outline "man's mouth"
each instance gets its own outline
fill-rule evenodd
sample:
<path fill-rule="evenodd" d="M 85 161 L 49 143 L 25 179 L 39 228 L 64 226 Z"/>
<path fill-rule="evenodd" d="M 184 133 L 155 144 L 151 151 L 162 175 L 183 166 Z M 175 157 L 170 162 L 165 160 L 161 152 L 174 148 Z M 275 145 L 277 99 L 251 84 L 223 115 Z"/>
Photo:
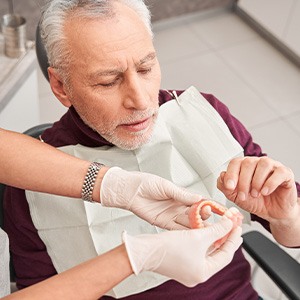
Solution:
<path fill-rule="evenodd" d="M 145 130 L 150 126 L 152 120 L 152 116 L 148 117 L 141 120 L 130 123 L 124 124 L 120 124 L 119 126 L 129 131 L 133 132 L 137 132 Z"/>

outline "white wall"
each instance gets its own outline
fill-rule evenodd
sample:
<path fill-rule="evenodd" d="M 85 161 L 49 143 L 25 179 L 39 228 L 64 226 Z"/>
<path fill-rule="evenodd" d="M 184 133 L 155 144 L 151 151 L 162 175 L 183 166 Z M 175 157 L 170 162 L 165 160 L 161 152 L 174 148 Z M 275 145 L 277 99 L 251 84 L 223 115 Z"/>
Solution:
<path fill-rule="evenodd" d="M 34 70 L 19 88 L 13 97 L 0 113 L 0 127 L 5 129 L 14 130 L 12 131 L 22 132 L 40 123 L 39 106 L 38 95 L 37 76 L 37 72 L 38 71 Z"/>
<path fill-rule="evenodd" d="M 268 31 L 287 46 L 291 50 L 300 57 L 300 0 L 239 0 L 237 5 Z"/>

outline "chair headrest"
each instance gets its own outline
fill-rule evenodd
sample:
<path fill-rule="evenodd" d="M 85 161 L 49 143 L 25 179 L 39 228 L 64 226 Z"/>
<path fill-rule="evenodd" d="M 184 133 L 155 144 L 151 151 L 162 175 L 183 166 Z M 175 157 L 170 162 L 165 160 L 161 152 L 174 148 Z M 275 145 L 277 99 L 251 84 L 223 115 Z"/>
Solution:
<path fill-rule="evenodd" d="M 48 60 L 45 48 L 42 42 L 41 36 L 40 33 L 40 29 L 39 24 L 36 29 L 36 53 L 38 62 L 43 74 L 44 74 L 45 78 L 49 81 L 48 72 L 47 70 L 49 66 Z"/>

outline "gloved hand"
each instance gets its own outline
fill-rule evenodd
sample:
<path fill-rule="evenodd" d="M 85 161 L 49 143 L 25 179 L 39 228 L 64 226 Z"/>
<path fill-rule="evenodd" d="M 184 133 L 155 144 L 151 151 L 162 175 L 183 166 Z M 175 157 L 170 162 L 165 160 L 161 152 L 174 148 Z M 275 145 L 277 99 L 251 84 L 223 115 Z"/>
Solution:
<path fill-rule="evenodd" d="M 157 234 L 148 234 L 132 236 L 123 231 L 123 239 L 133 271 L 137 275 L 143 271 L 152 271 L 171 278 L 189 287 L 192 287 L 207 280 L 231 262 L 234 254 L 241 244 L 242 240 L 241 233 L 242 231 L 241 227 L 237 227 L 231 231 L 233 224 L 229 219 L 223 216 L 220 221 L 210 226 L 200 229 L 169 231 Z M 230 233 L 226 241 L 220 248 L 216 249 L 212 246 L 214 242 L 229 233 Z"/>
<path fill-rule="evenodd" d="M 151 224 L 168 230 L 190 228 L 187 211 L 192 204 L 202 199 L 201 195 L 193 194 L 182 188 L 178 187 L 169 181 L 158 176 L 146 173 L 138 172 L 133 171 L 129 172 L 117 167 L 112 167 L 107 171 L 102 180 L 100 192 L 100 201 L 103 206 L 120 208 L 128 210 L 145 220 Z"/>

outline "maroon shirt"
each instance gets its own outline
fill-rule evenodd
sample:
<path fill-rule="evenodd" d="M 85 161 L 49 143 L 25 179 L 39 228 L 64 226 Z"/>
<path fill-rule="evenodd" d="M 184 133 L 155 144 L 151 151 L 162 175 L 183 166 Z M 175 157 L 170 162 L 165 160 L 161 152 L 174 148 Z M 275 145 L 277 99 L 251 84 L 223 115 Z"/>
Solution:
<path fill-rule="evenodd" d="M 4 226 L 10 240 L 10 247 L 15 268 L 17 285 L 20 289 L 31 285 L 55 275 L 56 271 L 48 254 L 45 245 L 39 237 L 30 217 L 29 209 L 24 190 L 7 187 L 4 208 Z M 240 248 L 235 254 L 231 263 L 204 283 L 200 284 L 193 288 L 188 288 L 173 280 L 168 281 L 157 287 L 142 293 L 126 297 L 121 299 L 143 300 L 148 299 L 180 300 L 185 298 L 190 300 L 221 299 L 258 299 L 258 295 L 253 289 L 250 283 L 250 266 L 244 257 Z M 56 147 L 79 144 L 90 147 L 97 147 L 111 144 L 105 140 L 94 131 L 84 124 L 72 106 L 64 116 L 42 135 L 42 139 L 47 143 Z M 249 156 L 264 156 L 259 146 L 252 141 L 252 137 L 241 123 L 231 115 L 227 107 L 212 95 L 208 94 L 202 94 L 221 116 L 227 125 L 234 137 L 244 149 L 244 155 Z M 159 98 L 160 105 L 172 99 L 166 91 L 160 91 Z M 252 219 L 260 222 L 268 229 L 268 223 L 252 214 Z M 300 187 L 297 183 L 298 195 L 300 195 Z M 176 91 L 179 96 L 184 91 Z M 113 299 L 105 296 L 100 299 Z"/>

